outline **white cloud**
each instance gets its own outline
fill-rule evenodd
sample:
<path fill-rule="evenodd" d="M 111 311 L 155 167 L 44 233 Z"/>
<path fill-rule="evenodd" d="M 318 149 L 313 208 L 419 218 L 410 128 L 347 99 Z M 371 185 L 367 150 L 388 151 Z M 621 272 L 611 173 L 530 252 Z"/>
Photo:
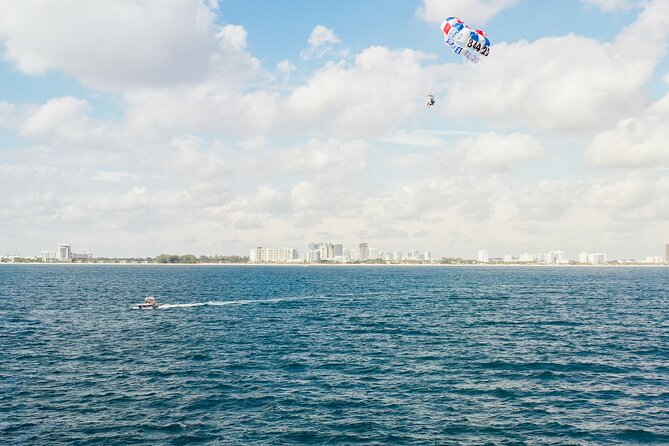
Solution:
<path fill-rule="evenodd" d="M 539 143 L 532 136 L 515 133 L 508 135 L 499 135 L 495 133 L 487 133 L 479 136 L 466 138 L 458 141 L 455 145 L 455 150 L 464 153 L 464 166 L 472 170 L 499 171 L 508 170 L 518 163 L 538 158 L 544 152 Z"/>
<path fill-rule="evenodd" d="M 164 172 L 174 172 L 191 177 L 197 178 L 200 181 L 212 181 L 226 174 L 229 174 L 230 169 L 227 162 L 216 149 L 215 145 L 207 147 L 199 138 L 189 134 L 173 138 L 169 145 L 162 146 L 163 155 L 169 155 L 169 157 L 161 156 L 161 161 L 154 167 L 160 169 Z"/>
<path fill-rule="evenodd" d="M 218 134 L 241 136 L 253 136 L 269 131 L 276 122 L 278 111 L 278 94 L 263 90 L 242 94 L 215 81 L 208 81 L 194 86 L 181 86 L 170 89 L 147 89 L 131 93 L 125 95 L 127 109 L 126 116 L 130 125 L 138 129 L 153 129 L 160 132 L 171 131 L 195 132 L 212 131 Z"/>
<path fill-rule="evenodd" d="M 601 127 L 617 117 L 622 110 L 638 109 L 641 105 L 638 91 L 652 76 L 652 64 L 620 63 L 621 54 L 611 45 L 572 35 L 563 37 L 542 39 L 533 43 L 522 41 L 512 44 L 497 44 L 488 59 L 478 66 L 465 68 L 453 82 L 447 98 L 447 112 L 455 118 L 474 118 L 495 120 L 500 123 L 546 129 L 565 130 L 586 130 Z"/>
<path fill-rule="evenodd" d="M 414 221 L 427 219 L 431 213 L 457 212 L 469 203 L 476 203 L 482 212 L 475 212 L 479 215 L 488 213 L 489 208 L 485 190 L 487 185 L 475 182 L 472 178 L 459 176 L 440 179 L 432 178 L 425 180 L 403 181 L 389 184 L 376 194 L 365 200 L 363 208 L 365 212 L 365 220 L 373 225 L 380 224 L 390 221 Z"/>
<path fill-rule="evenodd" d="M 587 149 L 588 160 L 595 165 L 632 168 L 645 167 L 669 167 L 669 94 L 661 100 L 651 106 L 638 117 L 623 120 L 615 127 L 597 134 Z"/>
<path fill-rule="evenodd" d="M 91 179 L 101 181 L 107 182 L 118 183 L 140 182 L 142 180 L 141 176 L 129 174 L 125 172 L 115 171 L 105 171 L 101 170 L 96 172 Z"/>
<path fill-rule="evenodd" d="M 296 69 L 296 67 L 291 61 L 287 60 L 283 60 L 277 64 L 277 71 L 281 74 L 285 76 L 287 76 L 294 72 Z"/>
<path fill-rule="evenodd" d="M 394 144 L 434 148 L 441 146 L 444 143 L 441 137 L 433 132 L 420 130 L 416 131 L 400 130 L 392 130 L 379 137 L 378 140 Z"/>
<path fill-rule="evenodd" d="M 51 99 L 34 110 L 20 125 L 20 131 L 22 135 L 42 141 L 54 142 L 79 143 L 91 142 L 101 137 L 105 132 L 103 125 L 89 118 L 89 114 L 92 108 L 87 101 L 70 96 Z"/>
<path fill-rule="evenodd" d="M 329 44 L 336 44 L 341 42 L 332 29 L 326 27 L 322 25 L 317 25 L 312 31 L 308 39 L 308 42 L 312 48 L 317 48 Z"/>
<path fill-rule="evenodd" d="M 162 133 L 168 130 L 186 132 L 206 131 L 228 136 L 250 137 L 277 132 L 281 134 L 328 133 L 340 138 L 352 138 L 380 133 L 397 126 L 423 106 L 424 89 L 431 77 L 437 77 L 438 69 L 424 68 L 421 63 L 433 57 L 413 50 L 393 51 L 383 47 L 370 47 L 358 54 L 352 63 L 342 61 L 328 63 L 287 94 L 263 89 L 242 93 L 228 82 L 221 82 L 213 78 L 196 85 L 184 85 L 171 88 L 146 88 L 124 94 L 128 124 L 138 130 Z"/>
<path fill-rule="evenodd" d="M 648 106 L 641 92 L 666 49 L 669 11 L 665 2 L 650 2 L 637 21 L 610 44 L 572 35 L 511 43 L 496 43 L 489 59 L 479 65 L 429 64 L 435 57 L 415 51 L 372 46 L 349 59 L 333 29 L 316 27 L 310 38 L 310 47 L 331 59 L 311 74 L 286 59 L 268 74 L 260 72 L 260 62 L 247 53 L 247 31 L 239 25 L 220 26 L 211 8 L 200 2 L 170 2 L 163 15 L 150 3 L 117 2 L 104 6 L 79 5 L 83 19 L 52 14 L 58 25 L 46 23 L 36 3 L 1 2 L 0 37 L 5 45 L 5 57 L 26 73 L 60 70 L 94 87 L 121 91 L 110 100 L 120 104 L 121 118 L 101 119 L 109 110 L 93 110 L 93 102 L 70 96 L 57 97 L 38 105 L 0 103 L 0 125 L 15 130 L 20 148 L 3 151 L 0 163 L 0 230 L 7 239 L 32 246 L 38 235 L 88 240 L 97 253 L 123 254 L 154 249 L 195 249 L 244 253 L 253 245 L 298 246 L 310 238 L 329 233 L 350 244 L 362 236 L 378 239 L 373 244 L 382 249 L 409 249 L 419 233 L 437 254 L 473 255 L 481 243 L 525 249 L 576 249 L 591 241 L 594 246 L 652 245 L 669 221 L 669 186 L 661 170 L 615 171 L 614 176 L 577 181 L 580 174 L 595 176 L 602 170 L 569 172 L 556 180 L 557 170 L 569 168 L 539 159 L 547 152 L 532 129 L 603 131 L 588 146 L 588 158 L 598 166 L 668 167 L 669 98 Z M 426 2 L 422 6 L 426 20 L 442 20 L 438 7 L 482 7 L 471 13 L 483 22 L 514 2 Z M 572 157 L 581 160 L 583 136 L 577 133 L 566 148 L 549 159 Z M 535 158 L 538 171 L 522 177 L 511 169 Z M 438 103 L 429 110 L 424 107 L 425 88 L 434 88 Z M 145 21 L 150 28 L 138 31 L 127 25 L 135 20 Z M 161 54 L 140 61 L 149 44 Z M 176 13 L 183 14 L 173 36 L 168 34 Z M 109 53 L 110 61 L 101 61 L 98 52 L 87 58 L 95 48 Z M 288 75 L 298 72 L 304 82 L 289 85 Z M 260 87 L 244 83 L 260 73 Z M 72 14 L 73 2 L 65 1 L 58 6 Z M 41 29 L 54 34 L 54 42 L 45 42 Z M 451 166 L 441 164 L 443 153 L 451 153 Z M 107 20 L 116 22 L 121 30 L 108 30 Z M 465 17 L 461 17 L 474 27 L 478 20 Z M 70 41 L 74 33 L 87 38 Z M 110 16 L 91 15 L 94 9 Z M 176 72 L 158 73 L 176 66 Z M 124 240 L 116 245 L 106 239 Z"/>
<path fill-rule="evenodd" d="M 601 209 L 606 215 L 615 220 L 622 221 L 646 221 L 657 220 L 665 222 L 669 220 L 669 178 L 644 171 L 632 171 L 623 174 L 591 181 L 587 192 L 583 198 L 584 204 L 596 209 Z"/>
<path fill-rule="evenodd" d="M 111 182 L 118 178 L 147 181 L 157 177 L 182 179 L 195 188 L 201 181 L 206 181 L 220 188 L 223 177 L 229 178 L 233 165 L 229 150 L 216 140 L 204 140 L 191 134 L 171 131 L 161 135 L 145 134 L 142 128 L 138 131 L 122 121 L 103 120 L 92 118 L 93 108 L 87 101 L 69 96 L 52 99 L 43 104 L 19 106 L 13 114 L 11 128 L 16 129 L 25 142 L 20 142 L 15 153 L 21 162 L 39 165 L 59 166 L 66 169 L 75 166 L 86 171 L 76 173 L 78 179 L 85 177 Z M 113 172 L 112 176 L 103 172 Z M 32 146 L 35 141 L 38 145 Z"/>
<path fill-rule="evenodd" d="M 512 194 L 506 194 L 515 213 L 514 219 L 532 221 L 558 221 L 563 219 L 568 211 L 574 206 L 576 200 L 579 195 L 579 188 L 572 182 L 560 179 L 558 180 L 542 180 L 537 183 L 522 187 L 518 190 L 509 190 Z"/>
<path fill-rule="evenodd" d="M 669 30 L 669 2 L 656 1 L 649 4 L 634 23 L 622 31 L 612 43 L 605 43 L 572 34 L 560 37 L 546 37 L 533 42 L 498 43 L 494 45 L 489 57 L 478 65 L 464 65 L 449 82 L 446 111 L 454 118 L 470 118 L 489 119 L 510 125 L 566 131 L 587 131 L 605 128 L 624 116 L 642 110 L 645 100 L 641 89 L 651 78 L 658 62 L 666 53 Z"/>
<path fill-rule="evenodd" d="M 433 22 L 441 22 L 446 18 L 452 16 L 458 17 L 471 27 L 476 28 L 484 24 L 491 18 L 503 10 L 511 7 L 518 3 L 518 0 L 423 0 L 422 4 L 416 11 L 417 16 L 426 21 Z"/>
<path fill-rule="evenodd" d="M 95 88 L 118 90 L 148 86 L 200 82 L 212 72 L 231 74 L 225 67 L 231 65 L 235 71 L 243 65 L 239 61 L 250 58 L 242 51 L 245 46 L 245 32 L 242 27 L 229 25 L 219 29 L 212 7 L 196 0 L 167 0 L 159 2 L 138 2 L 131 0 L 108 2 L 86 2 L 66 0 L 55 3 L 32 0 L 20 1 L 0 0 L 0 40 L 4 40 L 4 57 L 15 64 L 24 73 L 41 74 L 53 69 L 60 70 Z"/>
<path fill-rule="evenodd" d="M 235 220 L 234 228 L 240 230 L 247 230 L 264 229 L 265 227 L 263 223 L 264 219 L 260 217 L 248 216 L 241 216 Z"/>
<path fill-rule="evenodd" d="M 13 121 L 14 113 L 16 108 L 13 104 L 6 102 L 0 101 L 0 127 L 9 127 Z"/>
<path fill-rule="evenodd" d="M 649 65 L 653 66 L 666 54 L 669 34 L 669 3 L 664 0 L 649 0 L 644 3 L 644 8 L 634 23 L 622 30 L 615 39 L 614 44 L 619 53 L 619 57 L 624 57 L 627 63 Z"/>
<path fill-rule="evenodd" d="M 93 199 L 89 206 L 90 210 L 101 211 L 128 211 L 141 209 L 145 209 L 149 203 L 150 197 L 148 196 L 146 187 L 140 186 L 136 186 L 126 193 L 120 194 L 107 194 L 99 196 Z"/>
<path fill-rule="evenodd" d="M 604 11 L 629 10 L 636 6 L 638 6 L 640 2 L 632 0 L 580 0 L 587 5 L 597 7 Z"/>
<path fill-rule="evenodd" d="M 255 193 L 251 197 L 249 201 L 249 209 L 256 211 L 265 212 L 283 213 L 289 210 L 290 206 L 287 194 L 283 191 L 266 185 L 257 186 Z"/>
<path fill-rule="evenodd" d="M 301 53 L 302 59 L 320 58 L 335 53 L 336 56 L 340 57 L 347 53 L 343 52 L 336 52 L 335 49 L 341 42 L 334 32 L 334 30 L 318 24 L 312 31 L 308 39 L 309 47 Z"/>
<path fill-rule="evenodd" d="M 235 25 L 226 25 L 221 29 L 217 35 L 221 45 L 221 47 L 238 51 L 245 50 L 247 43 L 246 41 L 247 33 L 243 26 Z"/>
<path fill-rule="evenodd" d="M 369 135 L 391 128 L 416 111 L 417 107 L 421 107 L 427 76 L 420 64 L 428 56 L 412 50 L 392 51 L 383 47 L 370 47 L 358 54 L 352 65 L 343 62 L 327 64 L 324 68 L 316 72 L 304 85 L 299 87 L 288 97 L 284 117 L 285 123 L 281 127 L 316 130 L 324 127 L 342 136 Z"/>
<path fill-rule="evenodd" d="M 375 240 L 376 242 L 400 239 L 409 237 L 408 233 L 395 227 L 386 225 L 382 225 L 378 226 L 374 226 L 363 229 L 357 232 L 358 237 L 368 240 L 371 239 Z"/>
<path fill-rule="evenodd" d="M 306 181 L 302 181 L 294 186 L 291 191 L 291 199 L 293 208 L 297 211 L 314 211 L 329 209 L 333 208 L 331 201 L 326 196 L 321 188 L 314 184 Z"/>
<path fill-rule="evenodd" d="M 362 140 L 344 141 L 333 139 L 323 141 L 316 139 L 312 139 L 305 144 L 283 151 L 279 155 L 279 163 L 286 171 L 299 174 L 303 177 L 312 178 L 319 183 L 338 182 L 364 171 L 367 167 L 366 154 L 369 145 Z"/>

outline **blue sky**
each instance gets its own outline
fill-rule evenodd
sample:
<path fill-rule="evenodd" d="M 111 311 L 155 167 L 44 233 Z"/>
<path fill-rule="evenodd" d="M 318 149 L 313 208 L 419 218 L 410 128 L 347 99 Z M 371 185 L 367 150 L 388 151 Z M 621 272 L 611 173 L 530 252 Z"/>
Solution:
<path fill-rule="evenodd" d="M 601 0 L 524 0 L 306 1 L 190 0 L 45 3 L 0 1 L 0 217 L 0 254 L 32 255 L 66 241 L 101 256 L 157 255 L 163 252 L 206 254 L 245 254 L 253 246 L 305 248 L 308 242 L 328 241 L 353 246 L 363 239 L 380 250 L 430 250 L 437 256 L 471 256 L 486 247 L 495 256 L 560 249 L 575 259 L 580 251 L 604 251 L 614 258 L 659 255 L 669 234 L 669 146 L 668 58 L 669 6 L 665 1 Z M 439 24 L 447 15 L 457 15 L 473 28 L 484 28 L 493 44 L 489 58 L 471 65 L 444 46 Z M 435 92 L 437 103 L 431 109 L 423 106 L 427 91 Z"/>

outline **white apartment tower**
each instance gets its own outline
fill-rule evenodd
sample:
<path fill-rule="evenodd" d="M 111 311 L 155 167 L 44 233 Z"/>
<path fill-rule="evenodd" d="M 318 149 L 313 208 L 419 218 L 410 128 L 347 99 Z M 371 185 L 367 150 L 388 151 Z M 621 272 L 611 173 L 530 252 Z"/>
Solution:
<path fill-rule="evenodd" d="M 335 256 L 334 245 L 330 243 L 322 243 L 319 248 L 320 254 L 320 259 L 323 260 L 333 260 Z"/>
<path fill-rule="evenodd" d="M 479 250 L 478 253 L 478 262 L 483 263 L 488 263 L 489 261 L 489 254 L 488 250 Z"/>
<path fill-rule="evenodd" d="M 55 261 L 58 260 L 58 253 L 54 251 L 41 251 L 41 257 L 43 262 Z"/>
<path fill-rule="evenodd" d="M 58 253 L 58 260 L 62 262 L 63 261 L 70 261 L 72 260 L 72 256 L 71 245 L 69 244 L 62 244 L 59 246 Z"/>
<path fill-rule="evenodd" d="M 359 245 L 359 250 L 360 260 L 367 260 L 369 257 L 369 250 L 368 243 L 366 242 L 360 242 Z"/>
<path fill-rule="evenodd" d="M 306 262 L 311 263 L 318 263 L 321 261 L 321 257 L 320 250 L 318 249 L 308 249 L 306 253 L 305 258 Z"/>
<path fill-rule="evenodd" d="M 592 264 L 593 265 L 599 265 L 606 264 L 607 261 L 605 253 L 591 253 L 589 254 L 588 255 L 588 263 Z"/>
<path fill-rule="evenodd" d="M 521 262 L 530 263 L 535 261 L 534 255 L 528 252 L 523 252 L 525 253 L 520 254 L 519 261 Z"/>
<path fill-rule="evenodd" d="M 253 263 L 266 262 L 272 263 L 289 262 L 299 258 L 298 250 L 294 248 L 285 248 L 279 249 L 258 247 L 250 250 L 249 261 Z"/>

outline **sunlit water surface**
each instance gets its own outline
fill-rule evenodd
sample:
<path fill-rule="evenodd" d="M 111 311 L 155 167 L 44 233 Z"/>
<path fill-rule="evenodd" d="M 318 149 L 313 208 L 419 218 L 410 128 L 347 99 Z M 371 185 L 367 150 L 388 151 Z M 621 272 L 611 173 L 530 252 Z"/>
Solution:
<path fill-rule="evenodd" d="M 164 267 L 0 265 L 0 442 L 4 444 L 378 444 L 669 444 L 669 268 L 297 267 Z M 149 294 L 168 305 L 153 311 L 140 311 L 132 307 Z"/>

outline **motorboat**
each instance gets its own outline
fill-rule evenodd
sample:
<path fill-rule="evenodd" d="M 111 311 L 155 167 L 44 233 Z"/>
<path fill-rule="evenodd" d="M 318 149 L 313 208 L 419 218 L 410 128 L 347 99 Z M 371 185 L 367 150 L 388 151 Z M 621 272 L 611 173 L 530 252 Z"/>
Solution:
<path fill-rule="evenodd" d="M 154 297 L 150 296 L 149 296 L 147 297 L 146 297 L 144 302 L 142 303 L 137 304 L 139 309 L 146 310 L 151 310 L 159 308 L 159 304 L 157 304 Z"/>

